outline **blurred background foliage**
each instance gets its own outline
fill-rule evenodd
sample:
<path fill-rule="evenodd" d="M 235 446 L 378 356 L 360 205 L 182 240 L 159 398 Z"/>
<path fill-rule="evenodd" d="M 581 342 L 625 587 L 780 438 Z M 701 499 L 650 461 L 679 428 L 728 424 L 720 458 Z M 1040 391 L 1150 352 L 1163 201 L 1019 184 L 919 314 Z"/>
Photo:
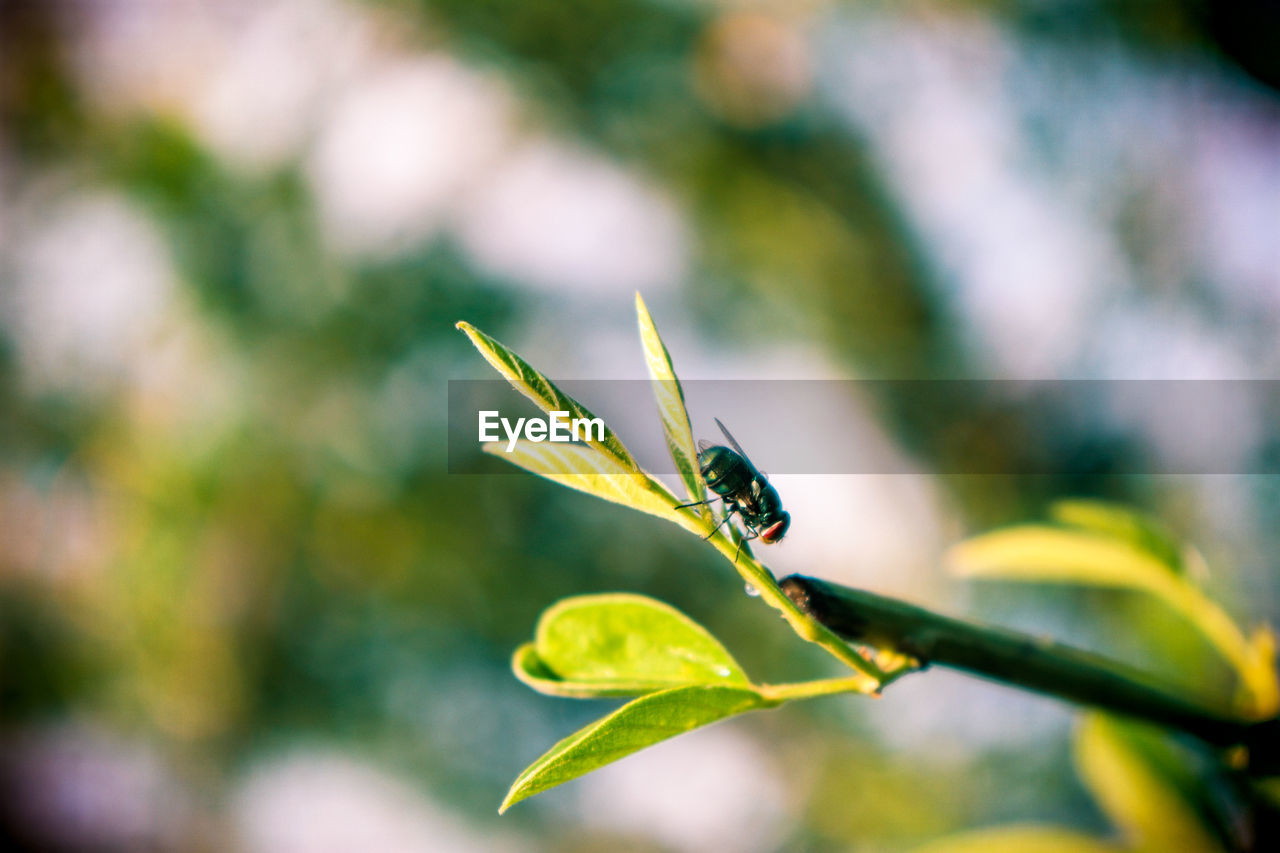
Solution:
<path fill-rule="evenodd" d="M 901 850 L 968 827 L 1036 820 L 1105 834 L 1110 828 L 1071 770 L 1068 709 L 936 672 L 903 681 L 877 703 L 839 697 L 728 723 L 643 753 L 496 818 L 495 807 L 518 769 L 600 707 L 536 696 L 509 676 L 508 657 L 549 602 L 571 593 L 623 589 L 661 597 L 703 622 L 762 680 L 830 672 L 751 599 L 709 550 L 665 525 L 528 478 L 445 474 L 446 380 L 488 375 L 453 322 L 465 318 L 513 345 L 555 378 L 642 378 L 631 304 L 642 289 L 685 378 L 1272 379 L 1280 366 L 1280 122 L 1274 2 L 1076 3 L 595 0 L 268 0 L 3 0 L 0 7 L 0 824 L 11 845 L 50 850 Z M 1050 497 L 1080 493 L 1137 502 L 1198 543 L 1214 571 L 1204 582 L 1245 625 L 1280 616 L 1273 555 L 1280 544 L 1280 487 L 1268 476 L 1115 476 L 1105 462 L 1133 449 L 1239 469 L 1275 450 L 1264 408 L 1242 410 L 1237 434 L 1206 436 L 1140 412 L 1099 412 L 1081 439 L 1010 427 L 989 441 L 994 456 L 1081 441 L 1100 463 L 1070 477 L 930 476 L 948 454 L 946 401 L 905 414 L 876 399 L 850 399 L 862 430 L 920 462 L 918 476 L 774 478 L 797 522 L 772 564 L 1061 637 L 1194 680 L 1221 678 L 1220 665 L 1171 617 L 1134 594 L 951 583 L 939 569 L 941 550 L 968 531 L 1036 516 Z M 796 412 L 794 441 L 850 440 L 807 434 Z"/>

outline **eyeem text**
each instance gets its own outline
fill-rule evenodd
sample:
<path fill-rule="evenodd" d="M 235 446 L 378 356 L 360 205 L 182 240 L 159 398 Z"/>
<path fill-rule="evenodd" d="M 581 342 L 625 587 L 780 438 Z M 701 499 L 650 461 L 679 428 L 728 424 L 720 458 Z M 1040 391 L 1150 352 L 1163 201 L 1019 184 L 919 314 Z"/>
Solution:
<path fill-rule="evenodd" d="M 479 429 L 478 433 L 480 442 L 494 442 L 502 440 L 497 430 L 500 425 L 508 441 L 505 452 L 512 453 L 522 433 L 525 439 L 534 442 L 549 441 L 553 442 L 604 441 L 604 421 L 599 418 L 582 418 L 570 419 L 569 411 L 550 411 L 548 419 L 533 417 L 516 419 L 514 424 L 495 410 L 481 410 L 478 414 Z"/>

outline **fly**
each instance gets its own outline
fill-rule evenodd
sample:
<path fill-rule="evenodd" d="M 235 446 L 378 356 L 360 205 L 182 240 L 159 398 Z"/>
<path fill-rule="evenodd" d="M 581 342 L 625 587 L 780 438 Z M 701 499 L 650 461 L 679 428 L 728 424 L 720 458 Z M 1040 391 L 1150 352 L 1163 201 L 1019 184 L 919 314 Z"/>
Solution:
<path fill-rule="evenodd" d="M 708 504 L 718 499 L 723 501 L 725 509 L 724 518 L 707 538 L 709 538 L 736 513 L 748 531 L 743 541 L 759 538 L 764 544 L 772 544 L 781 540 L 789 529 L 790 515 L 782 509 L 779 495 L 768 479 L 755 468 L 741 447 L 721 421 L 714 419 L 732 447 L 713 445 L 706 441 L 699 442 L 698 463 L 707 487 L 717 496 L 707 500 L 679 505 L 676 509 Z"/>

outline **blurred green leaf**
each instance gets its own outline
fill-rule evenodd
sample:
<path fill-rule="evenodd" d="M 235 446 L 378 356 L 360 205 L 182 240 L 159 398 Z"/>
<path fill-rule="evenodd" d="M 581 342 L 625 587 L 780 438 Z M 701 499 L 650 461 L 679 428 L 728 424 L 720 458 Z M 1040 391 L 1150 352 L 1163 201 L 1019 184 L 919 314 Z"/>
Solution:
<path fill-rule="evenodd" d="M 1275 632 L 1268 625 L 1259 625 L 1255 629 L 1246 644 L 1241 663 L 1237 668 L 1241 676 L 1243 689 L 1253 700 L 1251 710 L 1254 715 L 1261 718 L 1273 716 L 1280 710 L 1280 678 L 1277 671 L 1277 646 Z"/>
<path fill-rule="evenodd" d="M 1056 828 L 1033 826 L 1015 826 L 957 834 L 915 849 L 912 853 L 1118 853 L 1124 848 L 1092 838 L 1086 835 Z"/>
<path fill-rule="evenodd" d="M 1280 776 L 1254 780 L 1253 785 L 1258 794 L 1270 802 L 1273 808 L 1280 809 Z"/>
<path fill-rule="evenodd" d="M 1102 809 L 1131 842 L 1133 849 L 1154 851 L 1175 850 L 1190 853 L 1218 851 L 1222 848 L 1171 779 L 1160 771 L 1143 753 L 1124 726 L 1102 714 L 1089 714 L 1083 720 L 1074 745 L 1078 773 Z"/>
<path fill-rule="evenodd" d="M 750 684 L 746 675 L 725 648 L 702 627 L 681 612 L 659 601 L 640 595 L 616 593 L 572 597 L 559 602 L 544 611 L 538 623 L 531 655 L 525 646 L 516 655 L 516 673 L 548 673 L 553 681 L 543 678 L 526 682 L 535 688 L 562 695 L 637 695 L 682 685 L 717 683 Z"/>
<path fill-rule="evenodd" d="M 1236 698 L 1242 713 L 1258 719 L 1272 715 L 1280 708 L 1280 682 L 1275 671 L 1274 642 L 1267 630 L 1261 628 L 1250 641 L 1235 622 L 1184 575 L 1177 574 L 1153 554 L 1112 533 L 1032 524 L 1012 527 L 976 536 L 953 547 L 947 560 L 951 572 L 964 577 L 1055 583 L 1066 583 L 1140 590 L 1154 595 L 1187 620 L 1237 673 L 1242 694 Z"/>
<path fill-rule="evenodd" d="M 1128 542 L 1104 534 L 1042 525 L 1024 525 L 995 531 L 974 537 L 954 547 L 949 554 L 949 566 L 958 576 L 1082 584 L 1096 586 L 1143 589 L 1159 594 L 1171 584 L 1172 578 L 1164 563 Z"/>
<path fill-rule="evenodd" d="M 1050 507 L 1050 517 L 1064 525 L 1105 535 L 1130 544 L 1158 560 L 1174 572 L 1181 573 L 1187 569 L 1185 550 L 1169 529 L 1152 516 L 1121 504 L 1090 499 L 1069 499 L 1055 502 Z"/>
<path fill-rule="evenodd" d="M 640 334 L 668 448 L 691 501 L 702 501 L 705 496 L 705 485 L 701 474 L 694 440 L 681 385 L 674 371 L 670 356 L 661 339 L 641 295 L 636 293 L 636 305 Z M 712 521 L 710 509 L 705 504 L 698 509 L 706 522 Z"/>
<path fill-rule="evenodd" d="M 1077 771 L 1098 804 L 1122 835 L 1122 842 L 1106 842 L 1060 828 L 1017 826 L 959 834 L 916 849 L 915 853 L 1100 853 L 1124 851 L 1178 851 L 1182 853 L 1214 853 L 1225 849 L 1202 819 L 1194 802 L 1198 771 L 1181 763 L 1166 741 L 1142 727 L 1096 713 L 1084 716 L 1074 741 Z"/>
<path fill-rule="evenodd" d="M 520 774 L 509 790 L 500 807 L 499 812 L 528 797 L 578 777 L 646 747 L 683 733 L 737 714 L 778 704 L 748 686 L 690 685 L 649 694 L 635 700 L 559 742 Z"/>
<path fill-rule="evenodd" d="M 580 418 L 595 419 L 595 415 L 552 383 L 547 377 L 532 367 L 506 346 L 466 322 L 459 322 L 455 325 L 466 334 L 485 359 L 522 394 L 545 412 L 567 411 L 571 420 Z M 638 466 L 631 454 L 613 432 L 605 425 L 603 441 L 591 440 L 585 443 L 595 447 L 625 468 L 636 472 Z"/>

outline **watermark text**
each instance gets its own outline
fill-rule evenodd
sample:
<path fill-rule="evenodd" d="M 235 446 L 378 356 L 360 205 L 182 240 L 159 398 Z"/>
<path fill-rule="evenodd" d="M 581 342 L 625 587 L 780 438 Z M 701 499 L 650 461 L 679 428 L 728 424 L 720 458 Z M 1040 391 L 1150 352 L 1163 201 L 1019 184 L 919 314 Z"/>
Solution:
<path fill-rule="evenodd" d="M 498 442 L 502 440 L 498 432 L 499 425 L 505 433 L 507 441 L 506 452 L 511 454 L 522 434 L 527 441 L 538 442 L 546 441 L 557 442 L 604 441 L 604 421 L 600 418 L 571 418 L 568 411 L 551 411 L 546 419 L 537 417 L 517 418 L 513 424 L 510 419 L 503 417 L 495 410 L 480 410 L 478 414 L 478 436 L 481 443 Z"/>

